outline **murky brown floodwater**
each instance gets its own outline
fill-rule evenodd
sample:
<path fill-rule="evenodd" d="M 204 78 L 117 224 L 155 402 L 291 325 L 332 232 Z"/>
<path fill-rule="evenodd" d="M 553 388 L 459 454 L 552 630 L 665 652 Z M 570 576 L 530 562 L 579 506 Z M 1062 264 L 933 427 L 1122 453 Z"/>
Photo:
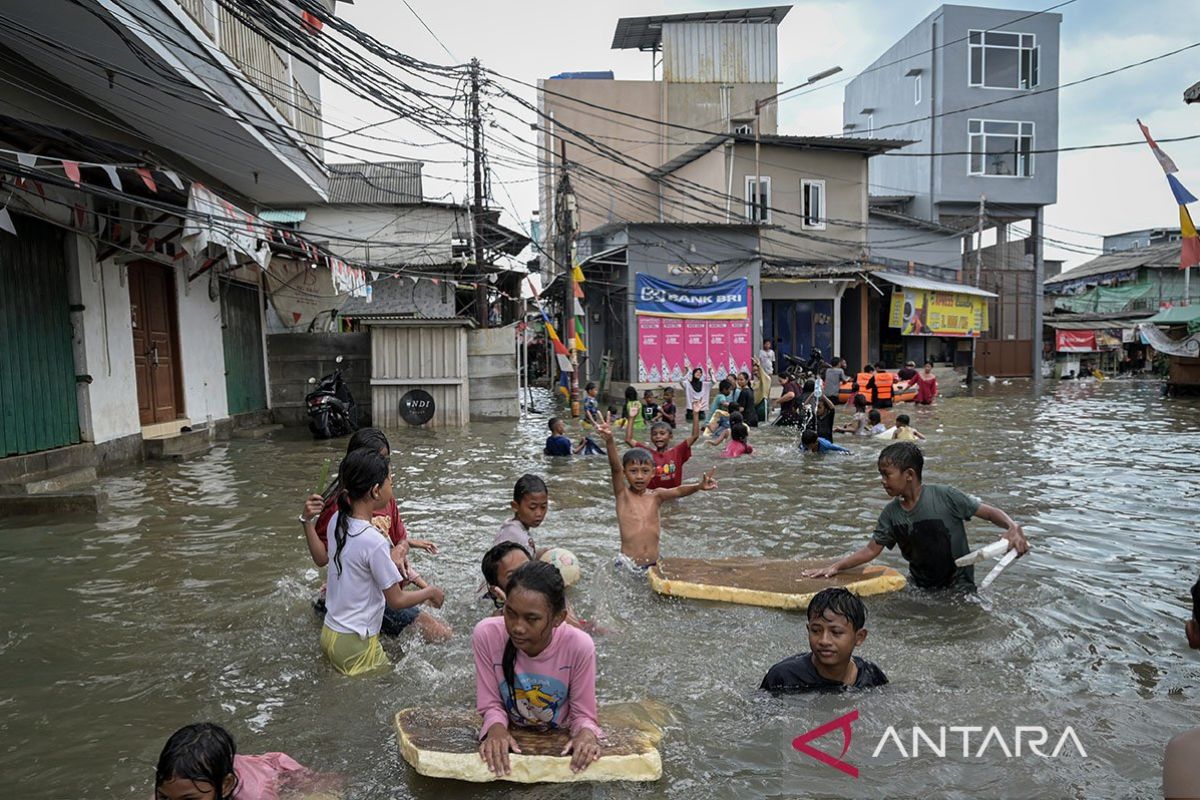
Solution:
<path fill-rule="evenodd" d="M 322 579 L 311 566 L 295 516 L 326 455 L 339 454 L 346 442 L 313 443 L 290 431 L 269 442 L 233 442 L 190 464 L 140 468 L 102 481 L 111 500 L 99 519 L 44 518 L 0 521 L 0 766 L 5 796 L 27 798 L 146 798 L 159 748 L 172 730 L 189 721 L 212 718 L 232 729 L 243 752 L 282 750 L 314 768 L 350 775 L 349 797 L 502 797 L 513 787 L 437 782 L 416 776 L 399 758 L 390 724 L 395 710 L 413 704 L 468 708 L 474 700 L 469 630 L 485 610 L 471 599 L 481 553 L 504 517 L 513 482 L 524 471 L 543 472 L 550 482 L 552 510 L 537 540 L 569 546 L 586 564 L 575 605 L 616 632 L 598 639 L 601 702 L 654 700 L 662 704 L 664 776 L 655 786 L 545 786 L 519 790 L 533 798 L 737 798 L 797 796 L 1124 797 L 1157 795 L 1162 747 L 1171 734 L 1199 722 L 1200 664 L 1182 641 L 1187 589 L 1198 575 L 1197 518 L 1200 508 L 1200 403 L 1159 399 L 1154 384 L 1112 382 L 1059 386 L 1034 400 L 1023 386 L 996 386 L 913 413 L 915 426 L 928 434 L 926 479 L 953 483 L 1006 509 L 1029 527 L 1036 554 L 1010 568 L 983 599 L 946 602 L 909 591 L 868 601 L 870 638 L 862 652 L 889 673 L 891 686 L 862 696 L 764 698 L 753 689 L 773 661 L 805 648 L 802 616 L 777 611 L 658 598 L 644 584 L 615 575 L 610 565 L 618 537 L 604 459 L 551 463 L 541 455 L 545 415 L 445 432 L 396 431 L 397 496 L 412 535 L 437 540 L 443 554 L 420 558 L 420 569 L 449 589 L 444 614 L 458 634 L 450 644 L 428 645 L 407 636 L 387 646 L 395 661 L 392 675 L 355 681 L 338 676 L 322 661 L 310 598 Z M 802 458 L 779 428 L 752 433 L 755 457 L 718 464 L 719 491 L 684 500 L 664 514 L 665 554 L 834 557 L 864 543 L 884 499 L 874 467 L 875 445 L 856 444 L 853 458 Z M 995 745 L 981 758 L 902 758 L 891 745 L 875 759 L 871 754 L 888 725 L 901 729 L 999 725 L 1011 747 L 1014 725 L 1075 729 L 1088 756 L 1006 758 Z M 847 759 L 862 771 L 856 781 L 792 750 L 793 736 L 856 708 L 861 714 Z M 719 460 L 707 447 L 686 468 L 690 477 Z M 990 526 L 972 524 L 973 542 L 992 541 Z"/>

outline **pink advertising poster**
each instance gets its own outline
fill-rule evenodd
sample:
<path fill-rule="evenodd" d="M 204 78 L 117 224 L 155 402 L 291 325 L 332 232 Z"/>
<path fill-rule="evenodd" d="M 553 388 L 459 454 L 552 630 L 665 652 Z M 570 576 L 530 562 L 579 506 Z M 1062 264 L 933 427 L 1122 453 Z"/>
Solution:
<path fill-rule="evenodd" d="M 730 368 L 736 372 L 750 372 L 750 360 L 752 352 L 751 340 L 751 324 L 749 319 L 730 321 Z"/>
<path fill-rule="evenodd" d="M 657 382 L 661 380 L 661 358 L 662 354 L 661 333 L 661 318 L 652 316 L 638 316 L 639 331 L 638 350 L 638 382 Z"/>
<path fill-rule="evenodd" d="M 686 374 L 684 363 L 684 321 L 676 318 L 661 318 L 661 378 L 664 383 L 675 382 L 682 380 Z"/>
<path fill-rule="evenodd" d="M 711 365 L 707 359 L 707 321 L 701 320 L 687 319 L 685 323 L 684 332 L 684 358 L 685 368 L 690 378 L 691 369 L 699 367 L 707 372 Z"/>
<path fill-rule="evenodd" d="M 710 320 L 707 324 L 708 341 L 707 356 L 708 362 L 715 378 L 720 380 L 728 376 L 730 369 L 730 353 L 729 346 L 730 324 L 729 320 Z"/>

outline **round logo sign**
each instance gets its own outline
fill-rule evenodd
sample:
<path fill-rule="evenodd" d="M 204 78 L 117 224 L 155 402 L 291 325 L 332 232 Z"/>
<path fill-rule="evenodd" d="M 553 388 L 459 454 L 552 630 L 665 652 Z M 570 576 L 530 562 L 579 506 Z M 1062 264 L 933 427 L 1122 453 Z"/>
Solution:
<path fill-rule="evenodd" d="M 414 389 L 407 392 L 400 400 L 399 411 L 401 418 L 410 425 L 419 426 L 428 423 L 435 414 L 435 402 L 432 396 L 424 390 Z"/>

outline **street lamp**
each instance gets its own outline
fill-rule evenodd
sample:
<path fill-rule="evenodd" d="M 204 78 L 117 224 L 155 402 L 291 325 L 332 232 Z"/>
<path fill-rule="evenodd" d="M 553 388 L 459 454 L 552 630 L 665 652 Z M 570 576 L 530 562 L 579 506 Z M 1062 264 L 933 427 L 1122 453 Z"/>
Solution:
<path fill-rule="evenodd" d="M 754 111 L 755 117 L 755 191 L 754 204 L 757 209 L 762 193 L 759 158 L 760 150 L 760 114 L 762 109 L 769 104 L 778 101 L 781 97 L 794 91 L 811 85 L 819 81 L 842 71 L 841 66 L 835 66 L 812 75 L 803 83 L 772 95 L 755 101 Z"/>

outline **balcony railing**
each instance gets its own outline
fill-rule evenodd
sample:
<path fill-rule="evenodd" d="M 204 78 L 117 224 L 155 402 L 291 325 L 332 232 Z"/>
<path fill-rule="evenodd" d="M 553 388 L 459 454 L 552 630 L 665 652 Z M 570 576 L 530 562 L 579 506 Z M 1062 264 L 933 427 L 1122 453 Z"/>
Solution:
<path fill-rule="evenodd" d="M 324 160 L 324 151 L 322 137 L 321 112 L 318 105 L 296 81 L 293 88 L 296 99 L 296 128 L 319 156 L 322 161 Z"/>
<path fill-rule="evenodd" d="M 209 0 L 180 0 L 180 4 L 194 21 L 212 37 L 214 31 L 213 18 L 209 4 Z"/>
<path fill-rule="evenodd" d="M 221 6 L 218 13 L 220 28 L 219 46 L 242 70 L 248 79 L 262 90 L 269 100 L 288 122 L 294 122 L 295 117 L 293 105 L 292 84 L 286 59 L 279 52 L 265 37 L 246 25 L 225 7 Z"/>

